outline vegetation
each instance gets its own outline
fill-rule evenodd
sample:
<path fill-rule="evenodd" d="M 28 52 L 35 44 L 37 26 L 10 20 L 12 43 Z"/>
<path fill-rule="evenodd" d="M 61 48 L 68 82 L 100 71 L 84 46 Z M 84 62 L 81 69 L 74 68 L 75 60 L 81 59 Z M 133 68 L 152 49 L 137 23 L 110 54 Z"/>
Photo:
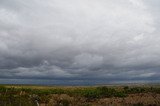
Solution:
<path fill-rule="evenodd" d="M 20 86 L 21 87 L 13 86 L 0 86 L 0 106 L 36 106 L 40 104 L 48 104 L 50 106 L 49 104 L 53 104 L 54 102 L 55 106 L 71 106 L 70 104 L 74 105 L 78 105 L 76 103 L 79 101 L 81 101 L 85 103 L 80 103 L 85 106 L 90 106 L 90 104 L 88 104 L 94 100 L 97 100 L 105 98 L 125 98 L 132 94 L 149 93 L 151 93 L 160 94 L 160 87 L 131 87 L 127 86 L 123 87 L 108 87 L 104 86 L 98 87 L 85 87 L 65 88 L 58 88 L 50 87 L 41 89 L 39 88 L 33 87 L 35 88 L 28 87 L 30 86 L 26 87 Z M 133 106 L 141 106 L 144 104 L 142 103 L 136 103 L 138 104 L 133 104 Z"/>

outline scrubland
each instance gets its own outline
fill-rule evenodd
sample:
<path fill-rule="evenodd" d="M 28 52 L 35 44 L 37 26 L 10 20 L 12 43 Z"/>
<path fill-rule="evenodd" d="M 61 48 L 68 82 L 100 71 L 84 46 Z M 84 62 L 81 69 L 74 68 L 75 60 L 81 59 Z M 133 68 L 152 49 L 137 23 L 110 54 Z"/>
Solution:
<path fill-rule="evenodd" d="M 0 88 L 0 106 L 160 106 L 160 86 L 91 86 L 85 87 L 87 86 L 76 86 L 72 87 L 68 86 L 55 86 L 51 87 L 47 86 L 34 86 L 14 85 L 1 85 Z"/>

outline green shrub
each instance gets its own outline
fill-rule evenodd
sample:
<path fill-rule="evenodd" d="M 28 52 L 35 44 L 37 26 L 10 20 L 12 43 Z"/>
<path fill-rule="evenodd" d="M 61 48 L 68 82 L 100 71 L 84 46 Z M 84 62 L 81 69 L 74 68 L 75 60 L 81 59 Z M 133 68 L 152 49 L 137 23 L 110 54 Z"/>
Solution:
<path fill-rule="evenodd" d="M 125 92 L 119 91 L 121 92 L 116 92 L 114 96 L 117 97 L 127 97 L 127 94 Z"/>
<path fill-rule="evenodd" d="M 6 89 L 8 89 L 4 86 L 0 86 L 0 93 L 2 93 L 6 92 Z"/>
<path fill-rule="evenodd" d="M 98 98 L 100 95 L 98 91 L 94 89 L 86 89 L 82 91 L 81 92 L 82 96 L 92 99 L 93 98 Z"/>

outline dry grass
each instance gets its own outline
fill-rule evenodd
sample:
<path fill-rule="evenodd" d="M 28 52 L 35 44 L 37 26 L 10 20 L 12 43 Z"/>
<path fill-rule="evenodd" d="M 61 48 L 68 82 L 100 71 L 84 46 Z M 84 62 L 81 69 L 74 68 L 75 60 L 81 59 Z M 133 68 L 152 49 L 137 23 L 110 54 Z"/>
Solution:
<path fill-rule="evenodd" d="M 21 106 L 36 106 L 38 102 L 39 106 L 160 106 L 160 86 L 158 85 L 153 85 L 151 86 L 147 85 L 117 86 L 43 86 L 23 85 L 2 85 L 0 91 L 0 106 L 16 106 L 21 104 Z"/>

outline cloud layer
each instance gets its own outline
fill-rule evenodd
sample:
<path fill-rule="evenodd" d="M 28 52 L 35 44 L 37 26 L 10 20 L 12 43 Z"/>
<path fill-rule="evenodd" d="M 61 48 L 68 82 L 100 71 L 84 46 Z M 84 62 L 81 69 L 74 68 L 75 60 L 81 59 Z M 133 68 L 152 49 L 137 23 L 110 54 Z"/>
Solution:
<path fill-rule="evenodd" d="M 143 0 L 69 0 L 34 0 L 30 1 L 26 0 L 1 0 L 0 3 L 0 68 L 0 78 L 22 78 L 45 79 L 71 79 L 75 80 L 78 79 L 82 80 L 85 79 L 91 80 L 95 79 L 120 80 L 159 80 L 160 72 L 159 73 L 160 65 L 160 44 L 159 29 L 160 23 L 158 20 L 160 15 L 153 9 L 159 10 L 160 8 L 155 8 L 153 7 L 155 0 L 152 1 L 153 5 L 151 5 Z"/>

